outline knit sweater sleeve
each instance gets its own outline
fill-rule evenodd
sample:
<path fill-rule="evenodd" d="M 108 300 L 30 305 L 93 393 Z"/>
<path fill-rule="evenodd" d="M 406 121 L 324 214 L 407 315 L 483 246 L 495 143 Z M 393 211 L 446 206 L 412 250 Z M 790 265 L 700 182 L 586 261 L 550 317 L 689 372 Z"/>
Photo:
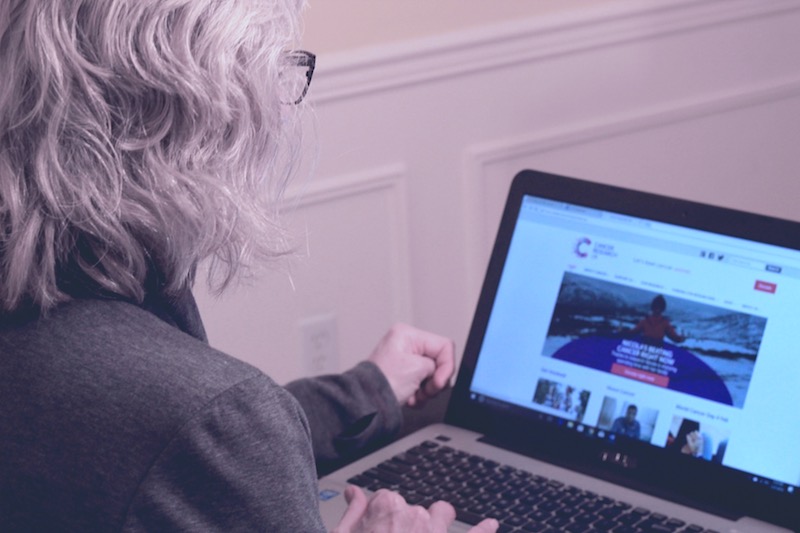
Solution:
<path fill-rule="evenodd" d="M 123 528 L 125 532 L 221 531 L 320 532 L 325 530 L 318 510 L 317 487 L 309 431 L 303 412 L 291 396 L 263 375 L 243 381 L 225 391 L 189 419 L 158 457 L 141 482 L 129 508 Z"/>
<path fill-rule="evenodd" d="M 363 362 L 350 370 L 340 375 L 331 375 L 299 380 L 289 383 L 286 387 L 303 407 L 310 424 L 314 454 L 319 475 L 323 475 L 352 460 L 389 442 L 399 433 L 402 423 L 402 413 L 388 382 L 380 370 L 373 363 Z"/>

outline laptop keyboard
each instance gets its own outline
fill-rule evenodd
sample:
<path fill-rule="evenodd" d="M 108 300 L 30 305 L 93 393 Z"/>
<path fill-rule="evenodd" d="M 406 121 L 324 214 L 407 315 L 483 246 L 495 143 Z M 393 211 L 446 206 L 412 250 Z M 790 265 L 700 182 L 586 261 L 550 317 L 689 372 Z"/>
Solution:
<path fill-rule="evenodd" d="M 374 491 L 384 488 L 399 492 L 409 504 L 427 506 L 438 500 L 449 501 L 456 510 L 458 520 L 470 524 L 476 524 L 485 518 L 495 518 L 501 523 L 499 532 L 568 533 L 601 532 L 624 533 L 717 533 L 703 527 L 574 487 L 554 480 L 461 451 L 433 441 L 426 441 L 364 472 L 349 479 L 349 483 Z"/>

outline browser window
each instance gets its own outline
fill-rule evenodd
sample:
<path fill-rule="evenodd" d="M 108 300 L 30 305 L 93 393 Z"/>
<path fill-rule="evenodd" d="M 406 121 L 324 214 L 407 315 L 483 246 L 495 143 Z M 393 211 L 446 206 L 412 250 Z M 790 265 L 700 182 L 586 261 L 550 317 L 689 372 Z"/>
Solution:
<path fill-rule="evenodd" d="M 796 302 L 800 300 L 800 253 L 792 250 L 600 210 L 527 196 L 520 212 L 470 390 L 476 394 L 524 407 L 599 438 L 628 438 L 750 474 L 753 480 L 790 492 L 800 484 L 800 457 L 795 452 L 800 430 L 785 423 L 800 404 L 800 389 L 785 372 L 795 356 Z"/>

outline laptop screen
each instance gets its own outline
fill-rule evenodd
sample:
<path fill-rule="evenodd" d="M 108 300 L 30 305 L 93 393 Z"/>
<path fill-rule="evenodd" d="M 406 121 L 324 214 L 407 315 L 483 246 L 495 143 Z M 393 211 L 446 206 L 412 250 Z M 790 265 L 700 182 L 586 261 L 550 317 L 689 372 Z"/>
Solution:
<path fill-rule="evenodd" d="M 761 229 L 746 224 L 751 215 L 545 175 L 531 173 L 520 181 L 538 182 L 527 189 L 542 189 L 542 195 L 523 190 L 513 198 L 495 250 L 505 257 L 493 260 L 483 297 L 483 323 L 477 313 L 471 337 L 473 356 L 468 345 L 465 360 L 471 374 L 467 390 L 470 402 L 507 408 L 589 440 L 636 449 L 646 448 L 651 456 L 683 456 L 678 465 L 704 462 L 742 482 L 788 496 L 800 486 L 800 454 L 795 452 L 800 441 L 797 334 L 800 293 L 800 250 L 736 236 L 741 231 L 710 231 L 703 226 L 726 228 L 725 217 L 732 217 L 731 226 L 746 228 L 744 233 L 762 231 L 773 220 L 752 216 Z M 798 226 L 787 223 L 798 237 Z"/>

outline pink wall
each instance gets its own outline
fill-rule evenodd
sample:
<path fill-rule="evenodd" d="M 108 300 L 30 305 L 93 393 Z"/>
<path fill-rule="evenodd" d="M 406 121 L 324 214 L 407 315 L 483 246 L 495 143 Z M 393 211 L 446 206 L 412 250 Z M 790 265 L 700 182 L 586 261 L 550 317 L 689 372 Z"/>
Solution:
<path fill-rule="evenodd" d="M 364 358 L 387 327 L 396 320 L 409 321 L 454 338 L 462 348 L 501 207 L 511 175 L 524 166 L 799 220 L 800 73 L 796 57 L 800 46 L 800 2 L 789 0 L 637 0 L 604 2 L 599 7 L 518 18 L 450 33 L 337 52 L 321 51 L 310 96 L 316 111 L 309 118 L 309 153 L 319 155 L 312 177 L 295 181 L 292 220 L 299 253 L 264 276 L 217 301 L 197 291 L 212 344 L 253 363 L 282 382 L 309 372 L 300 326 L 311 318 L 330 317 L 336 329 L 336 367 L 345 368 Z"/>
<path fill-rule="evenodd" d="M 509 21 L 567 12 L 609 4 L 612 0 L 439 0 L 310 0 L 304 16 L 306 30 L 302 45 L 318 52 L 337 52 L 350 49 L 389 44 L 416 38 L 432 36 Z"/>

